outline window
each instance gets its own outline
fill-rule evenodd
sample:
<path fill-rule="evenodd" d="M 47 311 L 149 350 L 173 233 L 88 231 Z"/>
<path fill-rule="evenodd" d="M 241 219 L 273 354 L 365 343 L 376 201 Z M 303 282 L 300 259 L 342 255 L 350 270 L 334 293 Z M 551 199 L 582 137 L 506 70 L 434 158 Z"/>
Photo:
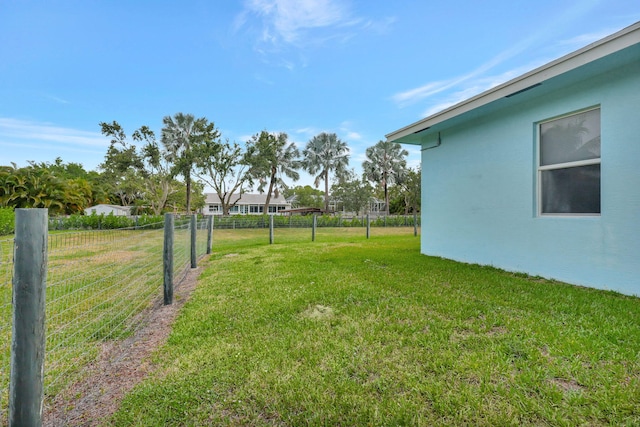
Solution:
<path fill-rule="evenodd" d="M 601 211 L 600 159 L 601 145 L 600 120 L 600 109 L 598 108 L 544 122 L 539 125 L 539 144 L 538 187 L 539 213 L 543 215 L 599 215 Z"/>
<path fill-rule="evenodd" d="M 220 205 L 218 204 L 209 204 L 209 212 L 214 213 L 219 212 Z"/>

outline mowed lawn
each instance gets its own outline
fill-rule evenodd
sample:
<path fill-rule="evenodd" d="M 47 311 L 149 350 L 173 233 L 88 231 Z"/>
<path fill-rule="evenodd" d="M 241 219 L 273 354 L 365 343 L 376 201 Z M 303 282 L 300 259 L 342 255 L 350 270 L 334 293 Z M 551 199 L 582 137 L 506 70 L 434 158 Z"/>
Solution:
<path fill-rule="evenodd" d="M 640 425 L 640 299 L 506 272 L 492 268 L 463 264 L 419 254 L 419 238 L 413 236 L 413 229 L 373 229 L 369 240 L 362 229 L 319 229 L 314 243 L 308 230 L 276 230 L 276 244 L 268 245 L 268 232 L 235 230 L 214 232 L 214 251 L 190 301 L 184 306 L 167 344 L 156 354 L 157 372 L 126 397 L 111 425 L 351 426 L 514 425 Z"/>

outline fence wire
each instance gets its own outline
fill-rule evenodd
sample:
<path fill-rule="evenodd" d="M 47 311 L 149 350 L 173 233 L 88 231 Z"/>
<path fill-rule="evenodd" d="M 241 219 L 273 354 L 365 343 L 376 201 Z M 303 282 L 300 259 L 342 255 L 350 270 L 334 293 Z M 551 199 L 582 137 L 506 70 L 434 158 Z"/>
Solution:
<path fill-rule="evenodd" d="M 75 231 L 49 234 L 48 243 L 48 258 L 46 296 L 46 315 L 45 400 L 51 398 L 82 375 L 83 368 L 96 359 L 104 342 L 129 337 L 144 324 L 153 304 L 163 298 L 163 222 L 139 227 L 111 230 Z M 8 404 L 12 315 L 11 293 L 13 264 L 13 239 L 0 240 L 0 340 L 0 423 L 6 423 Z M 174 234 L 174 285 L 178 286 L 190 267 L 190 220 L 182 218 L 175 221 Z M 196 247 L 198 259 L 206 254 L 207 232 L 206 220 L 198 221 Z"/>
<path fill-rule="evenodd" d="M 217 215 L 214 219 L 214 229 L 222 229 L 269 228 L 269 216 L 261 215 L 246 215 L 242 216 L 222 217 Z M 346 216 L 324 215 L 318 215 L 316 218 L 316 226 L 320 228 L 325 227 L 366 227 L 367 223 L 367 215 L 344 217 Z M 416 225 L 420 227 L 420 217 L 411 215 L 393 215 L 385 216 L 369 216 L 370 227 L 407 227 Z M 299 215 L 283 216 L 273 215 L 274 228 L 311 228 L 313 223 L 313 215 Z"/>

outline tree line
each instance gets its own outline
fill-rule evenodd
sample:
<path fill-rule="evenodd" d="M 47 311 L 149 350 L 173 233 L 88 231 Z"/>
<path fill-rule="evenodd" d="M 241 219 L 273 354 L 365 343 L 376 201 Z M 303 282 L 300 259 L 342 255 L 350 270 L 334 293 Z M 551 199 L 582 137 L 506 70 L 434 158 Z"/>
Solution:
<path fill-rule="evenodd" d="M 99 171 L 87 171 L 79 163 L 64 163 L 60 157 L 53 162 L 30 162 L 26 167 L 0 166 L 0 207 L 22 208 L 29 207 L 48 208 L 51 215 L 65 215 L 83 212 L 85 208 L 98 204 L 107 203 L 131 207 L 133 213 L 160 214 L 167 211 L 192 212 L 204 206 L 204 186 L 210 186 L 220 198 L 223 215 L 227 215 L 243 193 L 251 189 L 267 195 L 263 212 L 267 212 L 271 198 L 281 194 L 294 200 L 296 206 L 317 207 L 328 213 L 335 208 L 358 213 L 366 211 L 373 197 L 383 198 L 386 214 L 418 212 L 420 203 L 420 171 L 407 168 L 406 161 L 407 152 L 399 144 L 381 141 L 366 150 L 362 177 L 349 168 L 350 149 L 335 133 L 323 132 L 311 138 L 301 151 L 286 133 L 262 131 L 252 136 L 244 145 L 224 139 L 214 123 L 204 117 L 198 118 L 190 114 L 178 113 L 164 118 L 159 141 L 149 126 L 143 126 L 128 135 L 117 121 L 99 123 L 101 133 L 111 140 Z M 287 187 L 285 177 L 296 182 L 302 169 L 313 176 L 315 189 L 308 186 Z"/>

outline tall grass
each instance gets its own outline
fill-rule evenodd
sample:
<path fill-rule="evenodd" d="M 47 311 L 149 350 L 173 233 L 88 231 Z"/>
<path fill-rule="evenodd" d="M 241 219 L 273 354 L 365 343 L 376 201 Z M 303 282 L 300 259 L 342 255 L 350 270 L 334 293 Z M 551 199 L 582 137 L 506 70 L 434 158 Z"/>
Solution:
<path fill-rule="evenodd" d="M 640 425 L 640 301 L 636 298 L 501 271 L 494 268 L 470 265 L 419 255 L 419 241 L 406 229 L 378 229 L 368 241 L 358 229 L 325 230 L 311 243 L 306 230 L 281 231 L 275 245 L 268 245 L 263 230 L 216 230 L 214 253 L 190 302 L 184 308 L 167 343 L 156 355 L 157 372 L 127 396 L 112 421 L 114 425 L 416 425 Z"/>

